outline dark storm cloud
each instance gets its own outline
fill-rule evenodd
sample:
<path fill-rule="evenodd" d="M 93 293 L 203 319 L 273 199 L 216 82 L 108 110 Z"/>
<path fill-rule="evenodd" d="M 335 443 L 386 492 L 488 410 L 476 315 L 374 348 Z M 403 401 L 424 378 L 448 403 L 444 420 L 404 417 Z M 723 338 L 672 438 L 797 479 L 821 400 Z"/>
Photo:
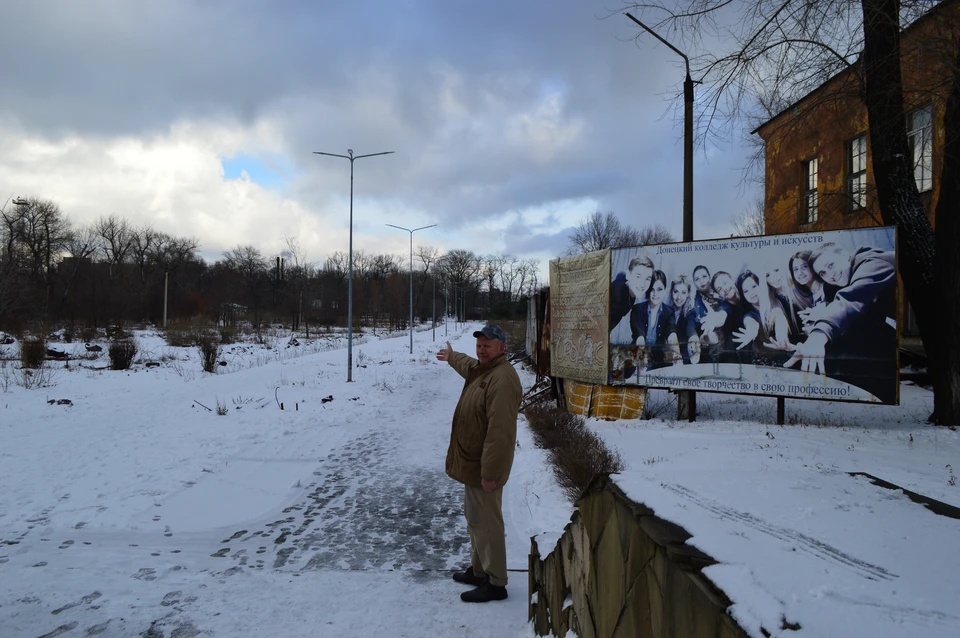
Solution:
<path fill-rule="evenodd" d="M 397 155 L 357 162 L 357 186 L 362 196 L 400 200 L 451 231 L 478 218 L 567 200 L 592 199 L 635 225 L 664 222 L 663 214 L 680 208 L 682 146 L 676 143 L 679 129 L 668 101 L 682 79 L 682 66 L 664 48 L 648 44 L 641 51 L 628 40 L 636 30 L 619 14 L 602 21 L 618 3 L 593 0 L 542 2 L 329 2 L 185 0 L 151 3 L 100 0 L 86 3 L 58 2 L 11 3 L 5 10 L 5 23 L 15 25 L 0 41 L 0 56 L 11 62 L 0 69 L 1 111 L 37 135 L 146 135 L 166 130 L 178 120 L 253 122 L 268 117 L 282 132 L 296 176 L 286 186 L 287 194 L 309 206 L 344 191 L 348 163 L 311 154 L 315 150 L 364 153 L 393 149 Z M 528 229 L 520 218 L 511 225 L 510 242 L 518 252 L 530 245 L 555 243 L 556 236 Z M 716 225 L 730 219 L 729 198 L 714 187 L 709 213 Z M 735 190 L 731 167 L 720 157 L 697 172 L 716 171 Z"/>

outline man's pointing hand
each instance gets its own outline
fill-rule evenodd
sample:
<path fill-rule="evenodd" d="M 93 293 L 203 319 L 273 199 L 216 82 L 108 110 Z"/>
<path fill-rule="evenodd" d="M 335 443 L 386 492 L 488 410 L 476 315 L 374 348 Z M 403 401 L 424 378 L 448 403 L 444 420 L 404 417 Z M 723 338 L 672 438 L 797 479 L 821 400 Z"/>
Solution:
<path fill-rule="evenodd" d="M 450 343 L 451 342 L 446 342 L 446 347 L 440 350 L 439 351 L 436 356 L 437 360 L 442 361 L 448 361 L 451 355 L 454 351 Z"/>

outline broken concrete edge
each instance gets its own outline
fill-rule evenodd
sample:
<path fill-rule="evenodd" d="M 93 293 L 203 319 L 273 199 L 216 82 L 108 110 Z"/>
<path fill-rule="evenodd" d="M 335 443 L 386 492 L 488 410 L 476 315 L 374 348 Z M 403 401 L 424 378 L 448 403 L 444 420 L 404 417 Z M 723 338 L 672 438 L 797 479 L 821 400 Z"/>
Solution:
<path fill-rule="evenodd" d="M 654 510 L 644 504 L 633 501 L 616 483 L 608 473 L 595 476 L 574 505 L 577 505 L 588 494 L 606 490 L 613 494 L 615 498 L 632 511 L 641 528 L 657 543 L 665 549 L 669 557 L 686 571 L 697 574 L 697 582 L 702 584 L 705 593 L 718 602 L 724 608 L 728 608 L 733 604 L 729 597 L 706 576 L 701 573 L 703 569 L 719 562 L 698 548 L 686 542 L 694 536 L 679 525 L 657 516 Z"/>
<path fill-rule="evenodd" d="M 657 516 L 654 510 L 629 498 L 609 474 L 601 474 L 594 477 L 574 502 L 575 510 L 551 552 L 541 559 L 540 549 L 535 536 L 531 536 L 531 548 L 528 560 L 528 620 L 534 622 L 535 628 L 552 625 L 541 585 L 544 581 L 544 566 L 547 561 L 561 554 L 561 546 L 575 524 L 583 524 L 585 500 L 598 494 L 607 493 L 615 502 L 630 512 L 637 525 L 653 542 L 662 547 L 667 558 L 676 565 L 717 609 L 725 610 L 721 620 L 725 628 L 723 635 L 747 636 L 745 632 L 729 614 L 732 601 L 711 579 L 701 572 L 704 568 L 719 562 L 699 549 L 686 543 L 693 536 L 679 525 Z M 609 517 L 613 505 L 603 506 L 602 500 L 598 507 L 591 507 L 587 516 Z M 568 622 L 564 623 L 562 634 L 578 625 L 576 611 L 570 608 Z M 589 538 L 590 552 L 596 551 L 606 528 L 604 524 L 597 538 Z M 571 594 L 569 585 L 565 583 L 563 596 Z M 591 608 L 587 613 L 592 617 L 596 615 Z M 587 600 L 587 604 L 592 607 L 593 601 Z"/>

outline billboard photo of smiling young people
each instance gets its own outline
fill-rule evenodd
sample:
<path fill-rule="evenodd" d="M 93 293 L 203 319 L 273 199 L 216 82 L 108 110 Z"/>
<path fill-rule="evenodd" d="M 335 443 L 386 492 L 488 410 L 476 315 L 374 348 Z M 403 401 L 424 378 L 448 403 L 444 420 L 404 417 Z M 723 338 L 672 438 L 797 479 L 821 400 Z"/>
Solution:
<path fill-rule="evenodd" d="M 895 404 L 899 403 L 896 259 L 896 229 L 885 227 L 707 241 L 612 250 L 610 301 L 610 383 L 688 390 L 700 390 L 843 401 Z"/>

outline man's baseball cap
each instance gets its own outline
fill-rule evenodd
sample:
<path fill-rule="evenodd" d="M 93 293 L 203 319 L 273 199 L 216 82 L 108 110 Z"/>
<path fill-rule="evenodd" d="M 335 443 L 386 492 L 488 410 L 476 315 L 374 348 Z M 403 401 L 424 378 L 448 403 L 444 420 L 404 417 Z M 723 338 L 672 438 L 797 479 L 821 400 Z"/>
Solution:
<path fill-rule="evenodd" d="M 491 324 L 486 326 L 479 331 L 474 332 L 473 335 L 476 338 L 481 336 L 490 339 L 498 339 L 505 344 L 506 342 L 506 338 L 504 332 L 498 325 Z"/>

